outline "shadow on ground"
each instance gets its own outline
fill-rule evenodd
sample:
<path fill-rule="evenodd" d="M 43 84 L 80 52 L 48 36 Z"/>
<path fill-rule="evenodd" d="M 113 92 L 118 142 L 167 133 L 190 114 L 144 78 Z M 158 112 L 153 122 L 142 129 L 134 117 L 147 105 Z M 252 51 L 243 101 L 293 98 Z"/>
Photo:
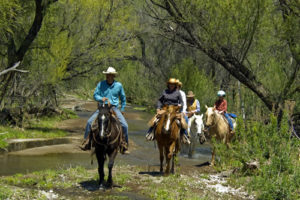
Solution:
<path fill-rule="evenodd" d="M 87 180 L 89 181 L 84 181 L 79 183 L 83 189 L 90 191 L 95 191 L 99 190 L 99 185 L 97 181 L 95 180 Z"/>
<path fill-rule="evenodd" d="M 163 176 L 163 173 L 156 171 L 150 171 L 144 172 L 142 171 L 138 173 L 141 175 L 146 175 L 144 174 L 148 175 L 155 176 L 153 177 Z"/>

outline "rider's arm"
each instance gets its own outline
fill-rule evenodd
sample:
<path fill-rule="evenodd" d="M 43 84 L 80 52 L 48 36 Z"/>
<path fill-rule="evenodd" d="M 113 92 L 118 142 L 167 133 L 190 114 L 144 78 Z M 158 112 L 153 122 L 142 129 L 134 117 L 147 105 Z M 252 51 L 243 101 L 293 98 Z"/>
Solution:
<path fill-rule="evenodd" d="M 196 98 L 196 111 L 194 112 L 199 113 L 200 113 L 200 104 L 198 100 Z"/>
<path fill-rule="evenodd" d="M 180 92 L 178 91 L 179 94 L 178 97 L 179 104 L 184 106 L 183 98 L 182 97 Z"/>
<path fill-rule="evenodd" d="M 186 100 L 186 96 L 184 92 L 180 93 L 182 94 L 181 98 L 182 96 L 183 105 L 182 103 L 183 107 L 183 113 L 186 113 L 187 111 L 187 105 Z"/>
<path fill-rule="evenodd" d="M 121 106 L 121 112 L 123 112 L 125 108 L 126 104 L 126 98 L 124 89 L 121 83 L 121 88 L 120 92 L 119 96 L 120 94 Z"/>
<path fill-rule="evenodd" d="M 94 99 L 98 102 L 102 102 L 102 100 L 103 96 L 101 96 L 100 91 L 101 86 L 101 82 L 99 82 L 94 92 L 94 96 L 93 94 Z"/>

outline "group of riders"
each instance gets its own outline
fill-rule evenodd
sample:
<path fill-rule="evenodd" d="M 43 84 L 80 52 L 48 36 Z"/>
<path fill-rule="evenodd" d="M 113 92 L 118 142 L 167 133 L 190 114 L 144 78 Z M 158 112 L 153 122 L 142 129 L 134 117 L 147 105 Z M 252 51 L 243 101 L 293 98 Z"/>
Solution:
<path fill-rule="evenodd" d="M 200 113 L 200 104 L 192 91 L 188 91 L 187 95 L 181 89 L 183 84 L 178 79 L 170 78 L 167 82 L 167 89 L 164 90 L 157 102 L 157 107 L 156 114 L 154 117 L 154 122 L 147 132 L 146 139 L 150 141 L 155 139 L 154 131 L 160 115 L 164 107 L 170 105 L 179 106 L 181 115 L 180 119 L 180 123 L 191 124 L 191 120 L 193 120 L 193 116 Z M 121 83 L 115 80 L 117 72 L 113 67 L 108 67 L 108 69 L 102 73 L 106 75 L 106 80 L 99 82 L 94 92 L 94 99 L 98 102 L 103 104 L 105 103 L 109 103 L 116 117 L 121 124 L 125 142 L 121 143 L 124 154 L 128 154 L 128 125 L 124 117 L 124 111 L 126 104 L 126 98 L 124 89 Z M 233 129 L 233 124 L 229 115 L 227 112 L 227 102 L 225 99 L 226 93 L 221 90 L 217 92 L 218 98 L 214 105 L 214 109 L 222 113 L 227 120 L 231 134 L 234 134 Z M 81 147 L 82 150 L 91 150 L 91 140 L 92 125 L 98 116 L 99 110 L 96 110 L 87 122 L 84 137 L 84 141 Z M 181 133 L 181 139 L 183 143 L 190 144 L 190 128 L 182 128 Z M 120 103 L 120 109 L 118 108 Z"/>

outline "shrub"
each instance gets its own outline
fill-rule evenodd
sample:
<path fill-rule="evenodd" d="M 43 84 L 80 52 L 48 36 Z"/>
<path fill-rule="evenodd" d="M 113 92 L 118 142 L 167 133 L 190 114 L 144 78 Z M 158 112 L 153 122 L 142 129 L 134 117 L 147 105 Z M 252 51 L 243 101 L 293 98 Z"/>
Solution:
<path fill-rule="evenodd" d="M 300 141 L 290 137 L 288 124 L 287 120 L 283 120 L 280 130 L 277 127 L 277 119 L 272 114 L 270 117 L 270 123 L 266 125 L 260 122 L 252 122 L 244 124 L 242 120 L 238 118 L 238 126 L 236 132 L 236 137 L 231 145 L 231 149 L 227 149 L 224 144 L 217 144 L 217 153 L 220 158 L 218 163 L 220 168 L 236 168 L 240 169 L 237 176 L 235 178 L 239 177 L 244 180 L 246 176 L 250 177 L 248 185 L 246 184 L 248 189 L 256 192 L 258 199 L 300 199 L 300 174 L 299 153 Z M 258 170 L 252 170 L 246 167 L 246 163 L 255 160 L 260 164 Z"/>

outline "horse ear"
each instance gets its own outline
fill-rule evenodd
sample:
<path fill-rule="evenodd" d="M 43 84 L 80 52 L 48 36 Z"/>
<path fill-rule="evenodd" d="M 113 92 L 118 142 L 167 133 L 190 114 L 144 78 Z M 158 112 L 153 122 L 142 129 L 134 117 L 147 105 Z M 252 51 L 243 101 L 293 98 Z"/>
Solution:
<path fill-rule="evenodd" d="M 208 109 L 208 107 L 209 106 L 205 105 L 205 108 Z"/>

